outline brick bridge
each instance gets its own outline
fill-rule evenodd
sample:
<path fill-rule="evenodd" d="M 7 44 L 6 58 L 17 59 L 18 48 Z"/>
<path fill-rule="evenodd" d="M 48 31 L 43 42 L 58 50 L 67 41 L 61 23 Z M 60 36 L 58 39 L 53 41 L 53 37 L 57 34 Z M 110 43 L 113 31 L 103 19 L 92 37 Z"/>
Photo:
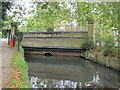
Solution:
<path fill-rule="evenodd" d="M 80 32 L 24 32 L 23 34 L 22 45 L 25 50 L 25 53 L 34 54 L 40 54 L 51 53 L 53 55 L 62 55 L 75 56 L 79 56 L 79 54 L 82 50 L 81 51 L 80 47 L 84 42 L 85 39 L 88 34 L 88 32 L 86 31 L 80 31 L 82 32 L 78 31 Z"/>
<path fill-rule="evenodd" d="M 81 46 L 84 42 L 86 37 L 92 38 L 93 36 L 93 20 L 88 20 L 88 29 L 87 31 L 83 31 L 61 32 L 23 32 L 23 36 L 22 41 L 21 43 L 25 51 L 25 53 L 30 54 L 43 54 L 48 53 L 54 55 L 52 54 L 58 55 L 62 55 L 75 56 L 79 56 L 80 52 L 85 51 L 81 49 Z M 63 53 L 60 53 L 61 52 Z"/>

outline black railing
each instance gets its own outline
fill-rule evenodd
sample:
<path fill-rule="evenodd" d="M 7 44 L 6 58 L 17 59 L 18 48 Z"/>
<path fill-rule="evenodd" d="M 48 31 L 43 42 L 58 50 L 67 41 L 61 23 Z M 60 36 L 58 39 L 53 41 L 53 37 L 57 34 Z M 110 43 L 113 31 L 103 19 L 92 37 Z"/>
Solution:
<path fill-rule="evenodd" d="M 18 49 L 16 50 L 20 51 L 20 38 L 15 35 L 14 36 L 15 41 L 14 44 L 17 45 Z"/>

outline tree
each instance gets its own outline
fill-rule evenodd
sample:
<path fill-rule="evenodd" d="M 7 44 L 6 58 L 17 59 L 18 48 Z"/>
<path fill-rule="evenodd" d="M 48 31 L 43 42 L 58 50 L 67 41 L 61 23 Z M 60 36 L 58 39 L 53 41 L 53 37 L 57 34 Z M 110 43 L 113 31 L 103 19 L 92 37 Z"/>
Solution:
<path fill-rule="evenodd" d="M 4 2 L 0 1 L 0 8 L 1 12 L 0 17 L 1 18 L 0 21 L 0 27 L 1 29 L 0 30 L 3 30 L 3 27 L 5 27 L 5 24 L 3 22 L 7 16 L 6 13 L 7 10 L 9 10 L 12 4 L 11 2 Z"/>
<path fill-rule="evenodd" d="M 77 22 L 77 26 L 84 27 L 86 27 L 87 21 L 85 21 L 89 18 L 93 18 L 95 21 L 95 26 L 96 30 L 100 30 L 100 26 L 101 28 L 102 26 L 101 30 L 104 32 L 105 31 L 109 32 L 112 28 L 116 28 L 116 30 L 119 26 L 118 22 L 119 2 L 33 2 L 32 6 L 34 7 L 34 10 L 30 11 L 31 14 L 32 12 L 32 16 L 28 18 L 22 18 L 26 13 L 25 14 L 21 14 L 21 21 L 23 21 L 23 20 L 27 22 L 25 26 L 24 24 L 23 27 L 28 26 L 29 30 L 32 29 L 37 30 L 39 31 L 40 29 L 38 28 L 41 28 L 41 30 L 44 30 L 50 27 L 54 27 L 54 25 L 56 25 L 62 22 L 62 21 L 66 21 L 70 23 L 74 21 L 75 21 L 76 24 Z M 13 18 L 18 14 L 20 14 L 20 12 L 16 12 L 15 10 L 13 17 L 11 18 Z M 19 9 L 20 10 L 26 12 L 24 11 L 22 6 L 18 5 Z M 29 24 L 33 23 L 32 24 L 32 25 Z M 19 19 L 18 21 L 20 22 Z"/>
<path fill-rule="evenodd" d="M 42 31 L 47 29 L 48 28 L 52 28 L 59 23 L 60 23 L 65 20 L 69 21 L 71 20 L 70 17 L 70 11 L 67 7 L 66 9 L 66 5 L 65 3 L 53 2 L 37 2 L 36 5 L 36 7 L 34 11 L 31 12 L 34 12 L 34 16 L 32 16 L 28 19 L 27 20 L 27 24 L 24 26 L 26 26 L 30 29 L 29 30 L 31 29 L 32 31 L 33 29 L 37 31 L 40 31 L 38 30 Z M 60 6 L 60 4 L 64 5 L 65 6 Z"/>

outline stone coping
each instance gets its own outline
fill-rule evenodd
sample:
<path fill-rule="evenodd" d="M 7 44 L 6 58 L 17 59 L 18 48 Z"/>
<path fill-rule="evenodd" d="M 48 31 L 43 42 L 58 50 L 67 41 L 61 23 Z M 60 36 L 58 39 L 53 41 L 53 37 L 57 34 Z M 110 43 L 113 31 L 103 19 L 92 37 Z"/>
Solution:
<path fill-rule="evenodd" d="M 74 31 L 70 32 L 21 32 L 24 34 L 41 34 L 39 33 L 44 34 L 55 34 L 59 33 L 57 34 L 62 33 L 88 33 L 88 31 Z"/>

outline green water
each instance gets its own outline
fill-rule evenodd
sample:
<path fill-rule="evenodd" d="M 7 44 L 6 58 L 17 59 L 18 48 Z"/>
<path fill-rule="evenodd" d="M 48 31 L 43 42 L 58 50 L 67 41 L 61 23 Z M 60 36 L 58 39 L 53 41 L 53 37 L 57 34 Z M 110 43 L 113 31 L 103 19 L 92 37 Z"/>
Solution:
<path fill-rule="evenodd" d="M 97 64 L 81 58 L 77 57 L 70 57 L 56 56 L 52 56 L 48 57 L 39 55 L 27 55 L 25 56 L 28 66 L 29 70 L 28 71 L 29 76 L 29 80 L 32 84 L 32 87 L 35 88 L 81 88 L 85 87 L 85 83 L 87 82 L 91 82 L 96 80 L 96 82 L 98 82 L 103 86 L 101 87 L 108 88 L 117 88 L 118 86 L 118 72 L 100 65 Z"/>

